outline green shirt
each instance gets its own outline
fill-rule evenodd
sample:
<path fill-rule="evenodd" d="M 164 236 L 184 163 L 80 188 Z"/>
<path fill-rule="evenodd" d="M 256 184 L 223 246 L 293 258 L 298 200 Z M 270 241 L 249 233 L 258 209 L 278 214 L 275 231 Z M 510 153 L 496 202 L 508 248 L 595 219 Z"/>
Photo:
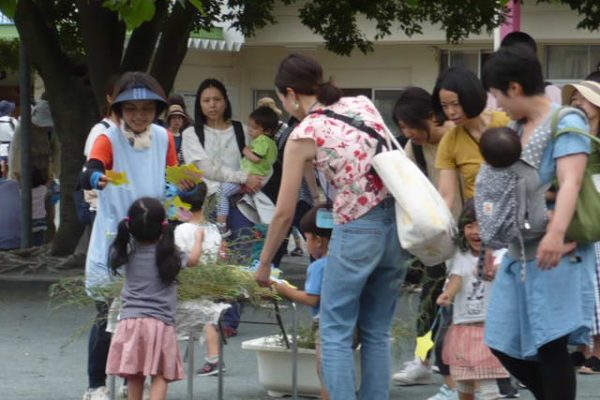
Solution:
<path fill-rule="evenodd" d="M 244 157 L 241 162 L 241 169 L 248 174 L 263 176 L 267 176 L 271 174 L 273 170 L 272 167 L 277 158 L 278 152 L 276 141 L 266 135 L 263 134 L 252 140 L 250 144 L 250 150 L 262 159 L 257 162 L 253 162 Z"/>

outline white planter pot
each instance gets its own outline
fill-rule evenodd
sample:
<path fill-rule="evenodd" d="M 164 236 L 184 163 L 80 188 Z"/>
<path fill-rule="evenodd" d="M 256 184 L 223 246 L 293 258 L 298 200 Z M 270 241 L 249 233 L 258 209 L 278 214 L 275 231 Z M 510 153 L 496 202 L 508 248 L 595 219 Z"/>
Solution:
<path fill-rule="evenodd" d="M 244 341 L 241 349 L 255 351 L 257 356 L 258 376 L 259 383 L 267 390 L 269 395 L 273 397 L 281 397 L 292 393 L 292 351 L 279 344 L 281 338 L 277 335 Z M 298 370 L 297 383 L 298 395 L 317 398 L 320 394 L 320 383 L 316 369 L 316 351 L 312 349 L 298 348 Z M 359 353 L 357 349 L 354 354 L 357 377 L 356 382 L 360 382 Z"/>

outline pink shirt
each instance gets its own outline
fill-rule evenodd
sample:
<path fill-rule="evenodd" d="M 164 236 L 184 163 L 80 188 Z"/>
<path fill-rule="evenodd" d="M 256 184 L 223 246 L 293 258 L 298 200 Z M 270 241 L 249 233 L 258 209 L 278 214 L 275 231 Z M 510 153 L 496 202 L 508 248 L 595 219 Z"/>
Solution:
<path fill-rule="evenodd" d="M 322 182 L 323 185 L 329 184 L 336 189 L 336 195 L 333 206 L 334 219 L 337 224 L 347 223 L 361 217 L 387 197 L 388 193 L 379 177 L 372 173 L 371 160 L 376 151 L 377 141 L 366 133 L 344 122 L 319 114 L 310 114 L 294 129 L 289 138 L 293 140 L 309 138 L 315 141 L 317 148 L 315 163 L 316 168 L 326 177 L 327 182 Z M 388 130 L 381 116 L 371 101 L 363 96 L 341 98 L 338 102 L 326 107 L 318 104 L 313 110 L 329 109 L 339 114 L 354 117 L 360 120 L 384 137 Z"/>

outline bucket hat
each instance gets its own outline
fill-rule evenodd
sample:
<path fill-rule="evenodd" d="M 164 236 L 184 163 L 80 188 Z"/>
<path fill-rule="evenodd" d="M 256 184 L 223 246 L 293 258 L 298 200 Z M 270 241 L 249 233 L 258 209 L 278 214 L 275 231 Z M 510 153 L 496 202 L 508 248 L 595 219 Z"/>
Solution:
<path fill-rule="evenodd" d="M 185 112 L 181 106 L 177 104 L 174 104 L 170 106 L 168 110 L 166 119 L 168 121 L 170 117 L 178 115 L 178 116 L 182 116 L 185 120 L 190 121 L 190 118 Z"/>
<path fill-rule="evenodd" d="M 563 104 L 570 104 L 571 98 L 574 92 L 577 91 L 587 100 L 595 106 L 600 108 L 600 83 L 593 81 L 582 81 L 578 83 L 565 85 L 562 90 L 562 98 Z"/>

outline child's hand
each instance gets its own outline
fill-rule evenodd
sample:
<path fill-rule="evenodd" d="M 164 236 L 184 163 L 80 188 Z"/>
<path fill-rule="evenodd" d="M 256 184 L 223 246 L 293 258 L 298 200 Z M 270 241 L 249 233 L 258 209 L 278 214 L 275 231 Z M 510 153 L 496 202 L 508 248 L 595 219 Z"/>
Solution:
<path fill-rule="evenodd" d="M 103 189 L 107 186 L 110 181 L 111 183 L 111 179 L 105 175 L 102 175 L 98 181 L 97 185 L 99 189 Z"/>
<path fill-rule="evenodd" d="M 244 156 L 248 157 L 248 154 L 252 153 L 252 149 L 251 151 L 250 147 L 246 146 L 245 148 L 244 146 L 243 152 Z"/>
<path fill-rule="evenodd" d="M 444 307 L 449 307 L 452 303 L 452 299 L 448 293 L 444 292 L 441 294 L 440 294 L 437 300 L 437 304 Z"/>

